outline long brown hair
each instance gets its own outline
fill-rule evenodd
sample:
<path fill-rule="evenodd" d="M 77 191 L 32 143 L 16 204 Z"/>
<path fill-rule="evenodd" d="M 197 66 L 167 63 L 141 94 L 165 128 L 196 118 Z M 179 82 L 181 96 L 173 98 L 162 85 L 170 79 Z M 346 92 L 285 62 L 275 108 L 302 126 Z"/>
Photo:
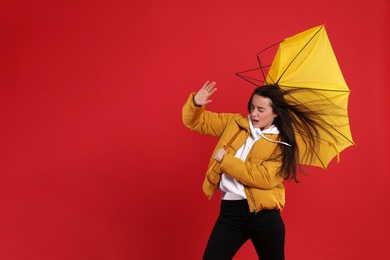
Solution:
<path fill-rule="evenodd" d="M 285 98 L 295 92 L 300 91 L 308 91 L 300 89 L 282 90 L 278 85 L 264 85 L 255 89 L 250 98 L 248 104 L 248 110 L 250 113 L 252 99 L 254 95 L 266 97 L 270 99 L 273 112 L 278 115 L 274 120 L 273 124 L 279 129 L 279 141 L 290 144 L 292 146 L 280 145 L 277 149 L 281 149 L 281 153 L 277 154 L 272 159 L 281 158 L 282 164 L 277 173 L 285 179 L 292 179 L 298 183 L 297 171 L 298 165 L 303 174 L 305 171 L 299 161 L 299 158 L 305 158 L 304 164 L 309 166 L 319 148 L 319 142 L 320 138 L 319 129 L 323 129 L 318 119 L 320 111 L 313 111 L 309 109 L 303 104 L 299 102 L 294 102 Z M 296 137 L 297 134 L 304 136 L 305 148 L 303 151 L 298 148 Z"/>

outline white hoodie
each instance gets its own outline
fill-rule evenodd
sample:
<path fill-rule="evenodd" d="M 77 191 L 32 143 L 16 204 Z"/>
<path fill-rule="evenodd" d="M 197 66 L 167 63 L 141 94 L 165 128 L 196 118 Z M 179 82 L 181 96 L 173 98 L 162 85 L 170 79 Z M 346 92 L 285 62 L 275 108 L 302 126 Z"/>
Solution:
<path fill-rule="evenodd" d="M 240 158 L 244 162 L 251 148 L 255 142 L 261 138 L 264 138 L 269 141 L 279 143 L 290 146 L 290 145 L 284 142 L 275 141 L 267 138 L 263 134 L 279 134 L 279 130 L 273 125 L 266 129 L 262 131 L 258 128 L 254 127 L 250 119 L 249 114 L 248 117 L 250 128 L 250 134 L 240 149 L 236 152 L 235 157 Z M 225 174 L 222 174 L 220 183 L 219 187 L 223 193 L 222 196 L 222 200 L 238 200 L 247 199 L 244 191 L 244 186 L 238 181 Z"/>

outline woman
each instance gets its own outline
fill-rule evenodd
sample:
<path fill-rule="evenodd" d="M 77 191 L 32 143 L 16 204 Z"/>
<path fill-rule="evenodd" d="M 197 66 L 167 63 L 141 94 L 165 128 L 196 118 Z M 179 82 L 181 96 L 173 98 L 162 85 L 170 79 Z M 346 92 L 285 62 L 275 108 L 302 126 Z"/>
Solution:
<path fill-rule="evenodd" d="M 248 115 L 224 113 L 219 114 L 205 110 L 205 106 L 211 102 L 210 98 L 216 91 L 215 82 L 206 82 L 202 88 L 196 93 L 192 93 L 183 108 L 183 123 L 191 130 L 217 137 L 219 141 L 210 160 L 210 166 L 216 159 L 217 163 L 207 174 L 203 185 L 203 189 L 207 197 L 211 198 L 215 190 L 220 189 L 222 193 L 220 213 L 209 239 L 203 258 L 217 260 L 232 259 L 241 246 L 248 240 L 252 241 L 258 256 L 262 260 L 271 260 L 284 259 L 284 251 L 285 229 L 280 213 L 283 209 L 285 202 L 285 189 L 282 183 L 285 179 L 293 179 L 297 182 L 297 160 L 299 153 L 294 134 L 294 128 L 306 132 L 308 143 L 315 151 L 318 135 L 316 122 L 311 119 L 311 113 L 298 106 L 287 102 L 284 98 L 285 93 L 277 85 L 266 85 L 255 89 L 248 103 Z"/>

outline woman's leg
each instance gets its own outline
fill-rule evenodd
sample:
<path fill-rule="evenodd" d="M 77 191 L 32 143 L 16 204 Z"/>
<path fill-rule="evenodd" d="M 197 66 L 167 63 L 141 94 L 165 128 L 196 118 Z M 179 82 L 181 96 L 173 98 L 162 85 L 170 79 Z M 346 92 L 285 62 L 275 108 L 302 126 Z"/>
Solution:
<path fill-rule="evenodd" d="M 278 211 L 261 211 L 256 215 L 252 215 L 247 227 L 252 242 L 260 259 L 263 260 L 284 260 L 285 258 L 284 254 L 285 232 L 285 227 L 282 219 Z"/>
<path fill-rule="evenodd" d="M 206 249 L 204 253 L 203 260 L 231 260 L 239 249 L 248 239 L 244 231 L 243 219 L 242 212 L 242 201 L 226 201 L 222 200 L 220 214 L 217 220 L 209 239 Z M 248 203 L 245 200 L 244 203 Z"/>

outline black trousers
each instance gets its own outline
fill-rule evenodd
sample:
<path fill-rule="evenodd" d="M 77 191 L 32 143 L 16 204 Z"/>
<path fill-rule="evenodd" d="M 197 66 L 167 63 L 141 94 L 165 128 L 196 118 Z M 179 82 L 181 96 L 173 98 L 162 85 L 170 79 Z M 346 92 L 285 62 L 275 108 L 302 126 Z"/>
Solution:
<path fill-rule="evenodd" d="M 261 211 L 256 214 L 250 212 L 248 204 L 246 200 L 233 201 L 221 200 L 220 213 L 210 236 L 206 249 L 204 253 L 203 260 L 229 260 L 233 258 L 236 253 L 245 242 L 250 239 L 256 250 L 259 259 L 264 260 L 284 260 L 284 254 L 285 230 L 284 224 L 279 212 L 274 210 L 267 210 Z"/>

